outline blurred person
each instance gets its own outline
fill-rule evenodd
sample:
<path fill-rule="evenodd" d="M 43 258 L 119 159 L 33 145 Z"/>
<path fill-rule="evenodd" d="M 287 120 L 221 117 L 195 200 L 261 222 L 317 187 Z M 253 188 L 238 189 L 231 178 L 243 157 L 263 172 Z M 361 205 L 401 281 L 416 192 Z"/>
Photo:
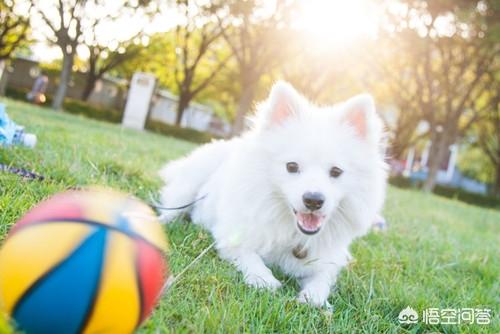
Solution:
<path fill-rule="evenodd" d="M 40 73 L 35 80 L 31 90 L 27 95 L 27 100 L 35 104 L 41 104 L 45 103 L 46 99 L 45 92 L 47 88 L 49 81 L 48 75 L 45 71 L 41 71 Z"/>

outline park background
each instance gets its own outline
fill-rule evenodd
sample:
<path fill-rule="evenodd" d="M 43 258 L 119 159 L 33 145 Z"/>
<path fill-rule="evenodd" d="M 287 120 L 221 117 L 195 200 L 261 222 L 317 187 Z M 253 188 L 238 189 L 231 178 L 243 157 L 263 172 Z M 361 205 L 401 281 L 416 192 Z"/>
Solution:
<path fill-rule="evenodd" d="M 58 191 L 87 184 L 103 184 L 135 194 L 147 202 L 155 198 L 160 184 L 156 171 L 167 161 L 181 156 L 213 138 L 239 135 L 256 103 L 265 98 L 272 83 L 281 78 L 290 81 L 301 93 L 320 104 L 334 104 L 363 91 L 374 95 L 388 131 L 388 161 L 391 166 L 391 183 L 384 215 L 390 224 L 386 233 L 373 233 L 353 244 L 354 261 L 342 274 L 330 300 L 335 308 L 333 314 L 295 304 L 296 282 L 284 277 L 284 290 L 276 295 L 247 289 L 236 271 L 210 251 L 162 301 L 152 318 L 142 327 L 143 332 L 281 332 L 498 332 L 500 327 L 496 310 L 499 303 L 498 271 L 500 164 L 500 113 L 499 102 L 500 2 L 457 0 L 249 1 L 57 0 L 24 1 L 0 0 L 0 94 L 10 116 L 40 139 L 34 150 L 18 147 L 0 150 L 0 164 L 31 170 L 45 177 L 43 182 L 23 180 L 16 175 L 0 174 L 0 239 L 5 238 L 10 227 L 32 206 Z M 450 308 L 471 307 L 493 309 L 493 323 L 490 327 L 417 324 L 406 328 L 397 322 L 398 313 L 408 305 L 420 311 L 430 307 Z M 132 78 L 135 72 L 151 73 L 158 79 L 144 132 L 122 128 L 121 123 Z M 209 235 L 195 226 L 179 223 L 166 227 L 172 245 L 171 264 L 173 273 L 179 272 L 212 242 Z M 48 72 L 47 102 L 39 107 L 26 103 L 26 95 L 40 72 Z"/>
<path fill-rule="evenodd" d="M 239 133 L 245 128 L 245 118 L 265 96 L 271 84 L 278 79 L 288 80 L 306 96 L 320 104 L 338 103 L 354 94 L 366 91 L 374 95 L 389 132 L 388 154 L 394 175 L 408 178 L 394 178 L 399 185 L 422 185 L 423 189 L 475 201 L 475 197 L 454 188 L 476 193 L 498 195 L 500 191 L 500 145 L 499 86 L 500 18 L 498 1 L 398 1 L 394 0 L 318 1 L 129 1 L 21 1 L 3 0 L 1 4 L 0 51 L 1 72 L 0 93 L 23 100 L 41 69 L 49 73 L 48 106 L 115 122 L 121 122 L 131 76 L 138 71 L 152 73 L 158 80 L 147 125 L 149 129 L 199 142 L 207 141 L 212 137 L 228 137 Z M 181 131 L 180 126 L 198 131 Z M 491 206 L 492 198 L 483 202 Z"/>

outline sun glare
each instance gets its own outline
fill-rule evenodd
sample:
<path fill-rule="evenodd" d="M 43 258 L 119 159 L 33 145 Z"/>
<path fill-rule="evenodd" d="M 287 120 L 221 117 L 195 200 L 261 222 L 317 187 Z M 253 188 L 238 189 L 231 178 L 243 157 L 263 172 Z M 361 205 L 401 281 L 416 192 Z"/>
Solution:
<path fill-rule="evenodd" d="M 343 44 L 350 43 L 361 37 L 375 37 L 377 32 L 377 27 L 378 23 L 376 7 L 374 4 L 366 0 L 308 0 L 302 2 L 301 12 L 297 20 L 297 27 L 307 32 L 311 38 L 315 39 L 322 43 L 335 44 Z"/>

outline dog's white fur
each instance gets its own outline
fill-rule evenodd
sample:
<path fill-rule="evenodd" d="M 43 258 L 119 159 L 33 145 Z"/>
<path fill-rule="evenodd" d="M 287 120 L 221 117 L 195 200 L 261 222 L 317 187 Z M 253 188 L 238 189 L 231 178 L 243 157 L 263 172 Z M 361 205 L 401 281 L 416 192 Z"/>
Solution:
<path fill-rule="evenodd" d="M 258 109 L 252 129 L 240 137 L 226 141 L 215 141 L 199 148 L 187 157 L 168 164 L 160 173 L 167 185 L 160 191 L 164 206 L 174 207 L 183 205 L 203 196 L 208 195 L 189 209 L 193 222 L 203 225 L 212 233 L 220 256 L 236 265 L 249 285 L 276 290 L 281 284 L 273 275 L 267 265 L 276 265 L 287 274 L 298 278 L 301 285 L 298 300 L 319 306 L 328 305 L 327 298 L 341 268 L 346 265 L 350 256 L 348 248 L 353 239 L 366 233 L 373 219 L 382 207 L 385 195 L 386 171 L 381 149 L 382 123 L 376 113 L 373 99 L 368 95 L 358 95 L 341 104 L 329 107 L 319 107 L 310 103 L 285 82 L 278 82 L 273 87 L 269 97 Z M 296 212 L 309 212 L 302 200 L 304 192 L 321 192 L 326 199 L 318 212 L 322 218 L 320 231 L 313 235 L 306 235 L 298 229 Z M 298 173 L 288 173 L 286 166 L 287 162 L 297 162 L 300 169 Z M 169 222 L 183 211 L 166 211 L 162 218 Z M 329 171 L 335 165 L 344 171 L 338 178 L 330 176 Z M 301 260 L 292 254 L 296 247 L 308 255 Z"/>

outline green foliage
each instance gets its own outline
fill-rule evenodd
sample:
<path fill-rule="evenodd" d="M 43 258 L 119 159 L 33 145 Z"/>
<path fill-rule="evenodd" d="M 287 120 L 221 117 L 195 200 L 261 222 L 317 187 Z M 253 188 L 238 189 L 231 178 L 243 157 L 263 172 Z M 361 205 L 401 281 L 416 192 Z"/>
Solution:
<path fill-rule="evenodd" d="M 16 100 L 26 100 L 26 94 L 30 91 L 26 89 L 24 89 L 26 90 L 20 89 L 9 88 L 11 87 L 7 88 L 5 93 L 7 97 L 9 97 Z"/>
<path fill-rule="evenodd" d="M 8 59 L 17 48 L 25 46 L 27 40 L 29 29 L 29 9 L 27 14 L 23 15 L 16 10 L 16 2 L 8 0 L 0 0 L 0 60 Z"/>
<path fill-rule="evenodd" d="M 214 137 L 207 133 L 188 128 L 184 128 L 177 126 L 163 123 L 158 121 L 148 120 L 146 124 L 146 128 L 154 132 L 177 138 L 196 143 L 206 143 L 211 141 Z"/>
<path fill-rule="evenodd" d="M 459 154 L 458 165 L 460 171 L 466 176 L 477 180 L 484 183 L 491 184 L 496 180 L 494 180 L 495 174 L 495 167 L 490 160 L 486 155 L 479 147 L 471 146 L 470 145 L 463 148 Z"/>
<path fill-rule="evenodd" d="M 60 74 L 61 69 L 63 64 L 63 59 L 61 58 L 57 58 L 49 62 L 40 64 L 39 67 L 44 70 L 48 73 L 52 74 L 54 77 L 58 77 Z M 81 58 L 77 55 L 75 55 L 74 60 L 73 66 L 72 68 L 74 72 L 85 72 L 87 69 L 87 61 Z"/>
<path fill-rule="evenodd" d="M 83 101 L 78 100 L 69 98 L 66 98 L 64 102 L 64 111 L 69 113 L 83 116 L 99 120 L 115 123 L 121 122 L 122 116 L 122 112 L 115 109 L 98 107 L 93 106 Z M 29 91 L 27 90 L 8 88 L 6 91 L 6 96 L 17 100 L 26 101 L 26 96 Z M 45 105 L 51 105 L 53 97 L 51 95 L 47 95 Z"/>
<path fill-rule="evenodd" d="M 220 259 L 215 251 L 211 250 L 184 273 L 178 281 L 162 297 L 151 317 L 142 326 L 138 333 L 435 333 L 500 333 L 500 324 L 494 308 L 498 305 L 498 225 L 500 215 L 498 211 L 478 208 L 453 200 L 390 187 L 384 215 L 390 226 L 386 233 L 372 233 L 356 241 L 352 248 L 354 260 L 341 273 L 329 301 L 334 307 L 333 313 L 297 303 L 295 299 L 298 287 L 297 281 L 273 270 L 285 286 L 273 293 L 248 287 L 235 267 Z M 34 150 L 18 147 L 0 151 L 0 162 L 35 170 L 48 178 L 42 182 L 22 180 L 16 175 L 0 173 L 0 239 L 4 238 L 12 225 L 32 207 L 45 198 L 75 185 L 99 184 L 129 192 L 148 202 L 156 195 L 161 185 L 157 172 L 166 161 L 180 157 L 195 148 L 193 144 L 150 133 L 124 129 L 116 125 L 52 111 L 24 103 L 4 100 L 12 118 L 39 136 L 39 143 Z M 408 305 L 421 312 L 426 308 L 491 308 L 493 312 L 491 325 L 426 325 L 422 322 L 408 327 L 400 325 L 397 320 L 398 313 Z M 181 221 L 164 226 L 171 245 L 169 261 L 171 272 L 176 276 L 213 241 L 207 232 L 192 224 Z"/>
<path fill-rule="evenodd" d="M 389 179 L 389 183 L 394 186 L 401 188 L 410 188 L 415 186 L 409 178 L 401 176 L 391 176 Z"/>
<path fill-rule="evenodd" d="M 177 95 L 179 94 L 179 88 L 175 80 L 175 68 L 181 60 L 175 52 L 182 52 L 176 46 L 174 30 L 163 33 L 153 34 L 150 38 L 148 46 L 142 47 L 138 55 L 113 69 L 110 73 L 121 78 L 130 79 L 136 71 L 152 73 L 156 76 L 160 88 L 166 89 Z M 194 100 L 211 106 L 217 115 L 228 120 L 233 116 L 239 90 L 235 76 L 235 64 L 232 60 L 227 62 L 210 84 L 196 95 Z M 220 59 L 227 57 L 230 50 L 227 45 L 219 41 L 214 48 L 215 52 L 203 57 L 199 62 L 192 84 L 194 88 L 211 76 L 214 68 Z M 194 43 L 199 40 L 199 31 L 193 31 L 189 45 L 190 50 L 195 47 Z M 194 53 L 195 49 L 189 52 Z M 182 74 L 179 79 L 183 79 Z"/>
<path fill-rule="evenodd" d="M 435 187 L 433 192 L 438 195 L 458 200 L 467 203 L 483 207 L 500 209 L 500 198 L 494 196 L 490 196 L 472 193 L 459 189 L 439 185 Z"/>
<path fill-rule="evenodd" d="M 115 109 L 96 107 L 82 101 L 73 99 L 66 98 L 63 107 L 65 111 L 72 114 L 79 115 L 99 120 L 115 123 L 120 123 L 123 115 L 122 112 Z"/>
<path fill-rule="evenodd" d="M 146 47 L 142 47 L 138 56 L 114 68 L 110 73 L 121 78 L 127 79 L 131 79 L 133 74 L 138 71 L 151 73 L 157 76 L 159 87 L 168 89 L 175 93 L 176 89 L 173 69 L 175 65 L 176 58 L 173 32 L 150 35 L 149 43 Z"/>

